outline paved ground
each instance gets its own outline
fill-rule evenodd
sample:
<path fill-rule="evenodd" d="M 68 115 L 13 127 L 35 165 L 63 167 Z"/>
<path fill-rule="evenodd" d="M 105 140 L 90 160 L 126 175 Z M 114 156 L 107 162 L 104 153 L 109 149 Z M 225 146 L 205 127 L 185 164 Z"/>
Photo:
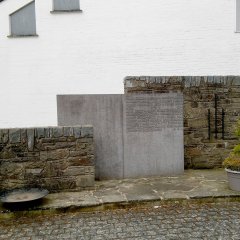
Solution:
<path fill-rule="evenodd" d="M 172 177 L 158 177 L 134 179 L 113 180 L 105 181 L 97 181 L 93 189 L 76 192 L 68 192 L 54 193 L 50 194 L 45 198 L 43 203 L 35 208 L 42 209 L 56 209 L 79 208 L 91 207 L 93 208 L 106 205 L 107 203 L 119 205 L 117 204 L 145 201 L 167 200 L 172 199 L 180 199 L 182 200 L 207 198 L 240 197 L 240 192 L 233 191 L 229 189 L 225 171 L 221 169 L 216 170 L 186 170 L 183 175 Z M 0 203 L 0 212 L 6 212 L 6 210 Z"/>
<path fill-rule="evenodd" d="M 225 172 L 221 170 L 187 170 L 183 175 L 175 177 L 160 177 L 104 181 L 96 182 L 94 189 L 77 192 L 53 193 L 48 195 L 41 204 L 32 207 L 38 211 L 16 212 L 12 211 L 0 204 L 0 240 L 33 239 L 44 239 L 48 240 L 67 239 L 99 240 L 112 239 L 134 239 L 138 240 L 153 239 L 216 239 L 221 240 L 240 239 L 240 192 L 230 191 Z M 109 209 L 104 206 L 115 207 L 128 206 L 127 209 L 110 210 L 99 212 L 95 209 Z M 130 203 L 137 207 L 129 209 Z M 138 205 L 141 201 L 150 203 Z M 56 214 L 56 212 L 63 212 L 67 210 L 67 213 Z M 81 212 L 89 210 L 88 206 L 93 212 Z M 21 216 L 27 212 L 26 218 Z M 43 209 L 44 215 L 39 215 Z"/>
<path fill-rule="evenodd" d="M 189 201 L 185 204 L 171 201 L 162 203 L 161 206 L 157 205 L 150 206 L 142 205 L 138 208 L 111 210 L 100 212 L 83 213 L 79 212 L 53 215 L 30 217 L 21 217 L 17 219 L 0 220 L 0 239 L 9 240 L 22 239 L 44 239 L 48 240 L 67 239 L 82 239 L 86 240 L 91 239 L 95 240 L 116 239 L 134 239 L 138 240 L 155 239 L 202 239 L 216 239 L 221 240 L 240 239 L 240 202 L 218 203 L 193 203 Z"/>

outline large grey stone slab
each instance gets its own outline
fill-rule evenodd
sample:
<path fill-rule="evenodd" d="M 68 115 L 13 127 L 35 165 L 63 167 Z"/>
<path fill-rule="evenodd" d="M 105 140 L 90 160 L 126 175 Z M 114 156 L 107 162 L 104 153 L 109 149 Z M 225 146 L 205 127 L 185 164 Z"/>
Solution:
<path fill-rule="evenodd" d="M 83 125 L 90 124 L 94 126 L 95 155 L 96 163 L 96 177 L 99 179 L 118 179 L 131 177 L 158 176 L 182 174 L 184 170 L 183 137 L 183 96 L 180 93 L 149 95 L 148 94 L 128 95 L 60 95 L 57 97 L 58 111 L 58 125 Z"/>
<path fill-rule="evenodd" d="M 123 178 L 123 137 L 122 130 L 123 112 L 122 95 L 57 95 L 58 121 L 58 125 L 83 125 L 90 124 L 94 126 L 94 136 L 95 148 L 94 150 L 96 166 L 96 179 L 119 179 Z"/>
<path fill-rule="evenodd" d="M 124 104 L 124 122 L 123 130 L 124 136 L 124 178 L 135 177 L 140 177 L 158 175 L 164 176 L 171 175 L 182 174 L 184 170 L 183 125 L 183 95 L 179 93 L 168 93 L 164 94 L 136 94 L 126 95 L 123 102 Z"/>

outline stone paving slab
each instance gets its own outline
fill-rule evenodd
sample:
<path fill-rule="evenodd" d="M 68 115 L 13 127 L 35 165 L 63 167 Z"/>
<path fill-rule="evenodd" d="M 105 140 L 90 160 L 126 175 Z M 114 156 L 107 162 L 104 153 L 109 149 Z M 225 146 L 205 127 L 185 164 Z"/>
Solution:
<path fill-rule="evenodd" d="M 33 208 L 36 210 L 57 210 L 62 209 L 85 208 L 103 206 L 106 204 L 126 204 L 136 202 L 153 201 L 176 200 L 202 199 L 207 198 L 217 198 L 240 197 L 240 192 L 233 191 L 229 189 L 226 174 L 223 169 L 217 169 L 215 170 L 186 170 L 183 175 L 171 177 L 154 177 L 150 178 L 128 179 L 119 180 L 97 181 L 94 188 L 95 189 L 78 192 L 65 192 L 48 194 L 40 205 Z M 2 205 L 0 205 L 0 211 L 3 213 L 9 211 Z"/>

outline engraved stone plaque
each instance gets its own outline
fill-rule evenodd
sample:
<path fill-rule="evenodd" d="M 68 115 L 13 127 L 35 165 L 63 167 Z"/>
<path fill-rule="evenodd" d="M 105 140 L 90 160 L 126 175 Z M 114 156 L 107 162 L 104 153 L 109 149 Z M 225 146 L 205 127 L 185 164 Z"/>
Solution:
<path fill-rule="evenodd" d="M 162 94 L 154 95 L 131 95 L 125 97 L 126 109 L 126 128 L 127 132 L 148 132 L 161 131 L 162 129 L 171 128 L 178 129 L 182 127 L 182 118 L 183 110 L 182 99 L 174 98 L 170 95 Z"/>
<path fill-rule="evenodd" d="M 161 94 L 133 94 L 125 95 L 123 112 L 124 120 L 123 132 L 124 136 L 124 178 L 160 175 L 164 176 L 169 175 L 181 174 L 184 170 L 183 141 L 183 95 L 179 93 L 163 93 Z"/>

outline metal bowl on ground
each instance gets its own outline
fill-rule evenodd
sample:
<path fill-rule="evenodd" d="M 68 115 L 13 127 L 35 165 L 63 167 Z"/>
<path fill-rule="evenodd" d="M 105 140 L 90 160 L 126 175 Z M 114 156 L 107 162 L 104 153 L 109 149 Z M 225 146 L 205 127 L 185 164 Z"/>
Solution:
<path fill-rule="evenodd" d="M 49 193 L 48 190 L 44 189 L 34 188 L 25 188 L 23 189 L 17 189 L 4 192 L 0 195 L 0 201 L 3 203 L 8 203 L 6 204 L 13 203 L 22 203 L 34 201 L 41 199 L 47 195 Z"/>

